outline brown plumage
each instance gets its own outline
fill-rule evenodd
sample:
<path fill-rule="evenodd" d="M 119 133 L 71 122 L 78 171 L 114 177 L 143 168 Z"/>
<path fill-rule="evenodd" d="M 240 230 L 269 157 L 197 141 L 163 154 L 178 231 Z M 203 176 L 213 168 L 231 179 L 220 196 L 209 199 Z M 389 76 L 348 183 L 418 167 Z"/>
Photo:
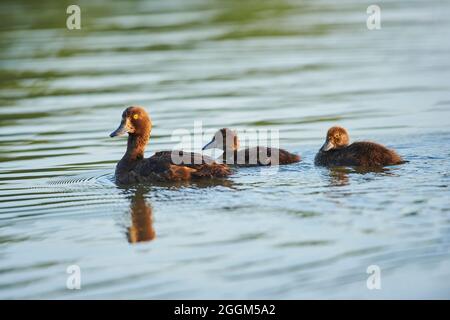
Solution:
<path fill-rule="evenodd" d="M 345 128 L 339 127 L 333 127 L 328 130 L 326 140 L 324 144 L 315 157 L 315 164 L 321 166 L 350 166 L 373 167 L 401 164 L 405 161 L 393 150 L 387 148 L 382 145 L 372 142 L 356 142 L 349 145 L 349 136 Z"/>
<path fill-rule="evenodd" d="M 118 184 L 125 184 L 151 182 L 176 181 L 205 178 L 222 178 L 227 176 L 231 173 L 227 165 L 215 163 L 213 159 L 198 154 L 180 151 L 166 151 L 158 152 L 148 159 L 144 159 L 144 152 L 149 139 L 152 126 L 150 118 L 144 108 L 136 106 L 128 107 L 123 113 L 120 127 L 109 136 L 113 137 L 129 133 L 126 153 L 117 165 L 115 173 L 115 179 Z"/>
<path fill-rule="evenodd" d="M 240 143 L 236 132 L 227 128 L 223 128 L 216 132 L 212 140 L 208 144 L 203 147 L 203 150 L 215 148 L 223 150 L 222 159 L 223 162 L 229 165 L 246 166 L 259 166 L 282 165 L 294 163 L 300 161 L 300 156 L 291 153 L 285 150 L 281 149 L 260 146 L 239 150 Z"/>

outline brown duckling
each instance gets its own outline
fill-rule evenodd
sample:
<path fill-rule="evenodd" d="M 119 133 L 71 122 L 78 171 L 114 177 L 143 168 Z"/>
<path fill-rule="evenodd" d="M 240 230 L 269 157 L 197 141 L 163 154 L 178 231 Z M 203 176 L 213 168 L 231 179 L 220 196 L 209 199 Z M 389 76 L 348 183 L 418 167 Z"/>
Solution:
<path fill-rule="evenodd" d="M 202 150 L 212 149 L 215 148 L 223 150 L 222 159 L 223 162 L 229 165 L 246 166 L 259 166 L 282 165 L 294 163 L 300 161 L 300 156 L 291 153 L 285 150 L 281 149 L 257 146 L 257 147 L 242 149 L 244 150 L 239 150 L 240 143 L 236 132 L 227 128 L 223 128 L 216 132 L 212 140 L 208 144 L 204 146 Z"/>
<path fill-rule="evenodd" d="M 115 131 L 110 134 L 110 138 L 128 133 L 128 143 L 126 152 L 122 159 L 118 162 L 115 173 L 115 179 L 117 183 L 122 184 L 149 182 L 175 181 L 206 178 L 220 178 L 228 176 L 231 172 L 227 165 L 217 163 L 212 159 L 199 154 L 180 151 L 164 151 L 158 152 L 149 158 L 144 159 L 144 151 L 149 140 L 152 127 L 151 119 L 143 107 L 136 106 L 132 106 L 123 111 L 121 124 Z"/>
<path fill-rule="evenodd" d="M 328 130 L 325 142 L 315 157 L 315 164 L 319 166 L 350 166 L 373 167 L 401 164 L 405 162 L 396 152 L 376 143 L 370 142 L 355 142 L 349 145 L 349 136 L 345 128 L 336 126 Z"/>

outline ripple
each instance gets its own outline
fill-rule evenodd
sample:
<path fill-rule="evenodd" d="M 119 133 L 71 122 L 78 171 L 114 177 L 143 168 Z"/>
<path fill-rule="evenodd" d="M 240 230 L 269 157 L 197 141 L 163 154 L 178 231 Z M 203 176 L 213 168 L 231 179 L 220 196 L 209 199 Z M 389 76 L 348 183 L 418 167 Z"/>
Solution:
<path fill-rule="evenodd" d="M 110 172 L 101 171 L 103 172 L 98 172 L 98 174 L 94 176 L 91 175 L 94 173 L 90 172 L 85 174 L 79 174 L 75 176 L 67 177 L 59 177 L 47 180 L 47 183 L 52 186 L 61 186 L 59 185 L 68 186 L 94 186 L 99 187 L 103 186 L 108 187 L 115 186 L 114 179 L 114 174 Z"/>

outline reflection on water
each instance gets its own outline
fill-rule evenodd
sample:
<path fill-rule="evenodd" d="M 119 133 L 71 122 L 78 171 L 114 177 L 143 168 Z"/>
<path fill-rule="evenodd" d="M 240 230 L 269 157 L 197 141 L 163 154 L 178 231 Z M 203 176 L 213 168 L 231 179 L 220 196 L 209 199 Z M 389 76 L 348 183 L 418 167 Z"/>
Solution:
<path fill-rule="evenodd" d="M 330 186 L 347 186 L 350 182 L 349 175 L 356 174 L 363 175 L 364 179 L 367 180 L 373 179 L 380 176 L 396 176 L 395 172 L 392 172 L 389 167 L 330 167 L 328 171 L 330 178 Z"/>
<path fill-rule="evenodd" d="M 333 186 L 344 186 L 349 184 L 349 178 L 348 176 L 349 172 L 347 169 L 343 168 L 332 168 L 329 170 L 330 176 L 330 185 Z"/>
<path fill-rule="evenodd" d="M 138 188 L 132 198 L 130 204 L 131 226 L 127 230 L 127 237 L 129 242 L 133 243 L 151 241 L 156 238 L 156 234 L 155 230 L 153 226 L 153 214 L 151 206 L 147 204 L 145 198 L 144 199 L 145 190 L 141 188 Z"/>
<path fill-rule="evenodd" d="M 156 238 L 156 232 L 154 226 L 154 215 L 152 206 L 146 196 L 152 194 L 152 186 L 147 184 L 148 185 L 137 185 L 136 189 L 123 189 L 124 194 L 130 199 L 129 209 L 127 210 L 127 214 L 130 218 L 130 222 L 127 222 L 126 235 L 129 242 L 132 243 L 152 241 Z M 155 187 L 165 189 L 177 190 L 183 192 L 184 188 L 199 190 L 204 189 L 205 193 L 210 189 L 221 187 L 229 190 L 237 190 L 230 180 L 223 179 L 205 179 L 207 180 L 185 181 L 177 181 L 172 183 L 166 182 L 160 182 L 153 184 L 153 188 Z"/>
<path fill-rule="evenodd" d="M 449 149 L 450 133 L 450 41 L 449 2 L 435 0 L 383 1 L 381 30 L 366 30 L 366 9 L 372 2 L 356 0 L 339 1 L 253 0 L 81 1 L 82 30 L 68 31 L 65 24 L 67 3 L 59 1 L 4 0 L 0 2 L 0 298 L 430 298 L 448 298 L 450 273 Z M 146 157 L 159 150 L 171 150 L 179 141 L 171 138 L 175 129 L 193 130 L 195 121 L 202 121 L 205 145 L 218 128 L 279 130 L 281 147 L 301 155 L 303 162 L 271 170 L 267 168 L 242 168 L 225 181 L 149 185 L 144 188 L 121 189 L 113 183 L 114 166 L 124 153 L 125 139 L 114 140 L 107 137 L 125 107 L 131 104 L 141 104 L 150 111 L 154 126 Z M 328 127 L 342 125 L 352 132 L 352 140 L 374 140 L 398 151 L 409 163 L 379 171 L 362 172 L 354 168 L 318 168 L 312 163 Z M 65 289 L 67 265 L 79 265 L 82 271 L 82 290 L 74 292 Z M 375 264 L 382 270 L 382 290 L 366 290 L 367 266 Z"/>

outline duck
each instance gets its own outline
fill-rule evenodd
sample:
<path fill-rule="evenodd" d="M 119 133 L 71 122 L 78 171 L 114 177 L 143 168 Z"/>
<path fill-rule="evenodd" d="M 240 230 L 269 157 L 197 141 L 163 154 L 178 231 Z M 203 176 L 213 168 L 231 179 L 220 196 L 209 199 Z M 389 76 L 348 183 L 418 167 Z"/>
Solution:
<path fill-rule="evenodd" d="M 239 150 L 240 142 L 236 131 L 226 128 L 222 128 L 215 133 L 211 141 L 202 148 L 202 150 L 214 149 L 215 148 L 223 150 L 222 158 L 222 162 L 229 165 L 244 166 L 260 166 L 283 165 L 299 162 L 301 159 L 299 155 L 291 153 L 283 149 L 280 149 L 260 146 Z"/>
<path fill-rule="evenodd" d="M 231 171 L 227 165 L 217 163 L 213 159 L 197 153 L 178 151 L 161 151 L 146 159 L 144 157 L 144 152 L 149 141 L 152 127 L 152 122 L 150 117 L 146 110 L 140 106 L 129 106 L 122 114 L 122 118 L 119 127 L 109 135 L 111 138 L 128 134 L 128 140 L 126 152 L 122 158 L 117 164 L 115 172 L 115 181 L 119 184 L 183 181 L 197 179 L 201 179 L 224 178 L 230 175 Z"/>
<path fill-rule="evenodd" d="M 398 155 L 396 151 L 389 149 L 382 145 L 374 142 L 362 141 L 349 144 L 350 139 L 347 130 L 344 128 L 339 126 L 335 126 L 328 129 L 325 142 L 318 152 L 315 157 L 315 165 L 320 166 L 377 167 L 402 164 L 406 162 Z"/>

